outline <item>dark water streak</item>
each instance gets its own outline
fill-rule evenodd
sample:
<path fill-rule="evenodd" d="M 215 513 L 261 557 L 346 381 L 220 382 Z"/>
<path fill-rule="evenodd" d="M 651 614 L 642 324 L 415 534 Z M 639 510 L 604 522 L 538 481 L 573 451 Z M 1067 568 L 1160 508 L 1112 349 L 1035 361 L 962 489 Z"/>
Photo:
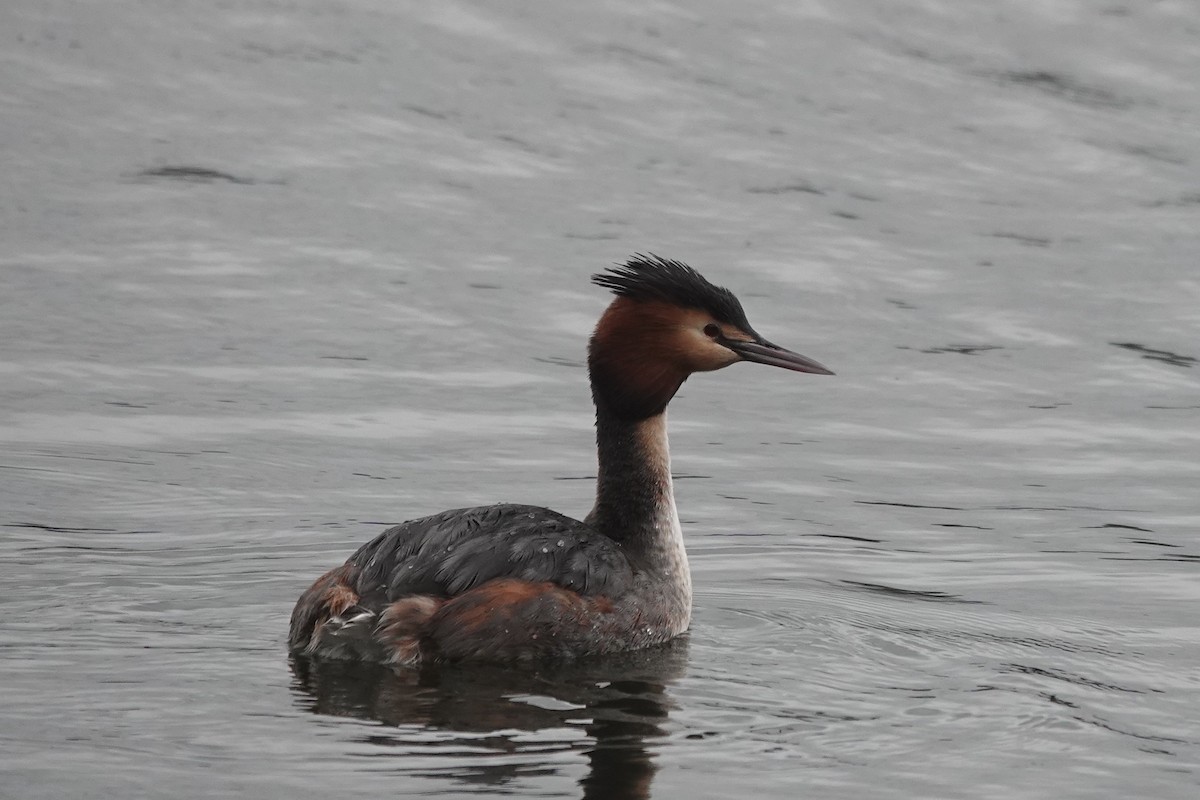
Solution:
<path fill-rule="evenodd" d="M 379 748 L 371 757 L 389 759 L 403 772 L 496 790 L 525 778 L 554 772 L 531 765 L 528 760 L 506 761 L 503 755 L 529 750 L 523 736 L 545 730 L 578 730 L 578 739 L 549 743 L 539 749 L 543 753 L 578 752 L 587 760 L 587 770 L 579 780 L 583 798 L 643 798 L 651 796 L 655 752 L 668 735 L 663 726 L 673 705 L 665 689 L 685 674 L 688 642 L 685 636 L 667 646 L 632 654 L 591 660 L 577 664 L 529 665 L 518 670 L 484 666 L 430 667 L 420 671 L 394 671 L 386 667 L 335 662 L 314 663 L 300 657 L 292 660 L 296 702 L 311 713 L 379 721 L 389 731 L 367 734 L 360 741 Z M 438 737 L 439 754 L 434 762 L 412 769 L 403 766 L 405 755 L 419 750 L 422 730 L 461 735 L 461 739 Z"/>

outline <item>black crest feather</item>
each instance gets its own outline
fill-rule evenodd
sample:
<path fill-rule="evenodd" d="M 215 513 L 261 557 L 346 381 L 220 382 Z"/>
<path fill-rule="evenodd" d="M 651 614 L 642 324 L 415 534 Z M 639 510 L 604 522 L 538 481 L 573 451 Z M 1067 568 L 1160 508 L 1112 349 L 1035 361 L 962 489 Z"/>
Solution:
<path fill-rule="evenodd" d="M 624 264 L 592 276 L 592 283 L 611 290 L 616 295 L 637 300 L 657 300 L 688 308 L 706 311 L 719 321 L 734 325 L 748 332 L 752 331 L 740 302 L 732 292 L 709 282 L 696 270 L 680 261 L 662 258 L 653 254 L 635 254 Z"/>

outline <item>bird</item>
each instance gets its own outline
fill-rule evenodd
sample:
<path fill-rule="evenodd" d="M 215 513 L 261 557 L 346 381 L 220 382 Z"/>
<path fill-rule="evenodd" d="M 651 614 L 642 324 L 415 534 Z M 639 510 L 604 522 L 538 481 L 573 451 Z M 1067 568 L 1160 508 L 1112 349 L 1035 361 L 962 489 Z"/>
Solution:
<path fill-rule="evenodd" d="M 594 506 L 582 521 L 542 507 L 506 503 L 450 510 L 392 526 L 358 549 L 346 562 L 321 576 L 300 596 L 291 615 L 288 648 L 305 657 L 380 662 L 402 668 L 452 662 L 514 663 L 582 658 L 661 645 L 689 629 L 692 610 L 691 574 L 674 497 L 667 434 L 667 405 L 692 373 L 718 370 L 744 361 L 818 375 L 834 374 L 819 362 L 771 343 L 753 330 L 738 298 L 681 261 L 637 253 L 628 260 L 592 276 L 592 283 L 615 294 L 588 341 L 587 364 L 595 415 L 598 468 Z"/>

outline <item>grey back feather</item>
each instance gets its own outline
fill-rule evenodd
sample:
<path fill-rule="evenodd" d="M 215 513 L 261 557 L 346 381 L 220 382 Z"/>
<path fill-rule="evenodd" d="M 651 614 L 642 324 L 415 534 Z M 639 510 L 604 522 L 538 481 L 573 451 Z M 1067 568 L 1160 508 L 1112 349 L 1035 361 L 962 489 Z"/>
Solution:
<path fill-rule="evenodd" d="M 524 505 L 504 504 L 452 510 L 393 526 L 359 549 L 347 562 L 357 567 L 357 593 L 371 605 L 413 595 L 453 597 L 496 578 L 512 578 L 532 582 L 549 582 L 585 595 L 619 595 L 627 589 L 632 582 L 632 569 L 621 546 L 584 523 L 545 508 Z"/>

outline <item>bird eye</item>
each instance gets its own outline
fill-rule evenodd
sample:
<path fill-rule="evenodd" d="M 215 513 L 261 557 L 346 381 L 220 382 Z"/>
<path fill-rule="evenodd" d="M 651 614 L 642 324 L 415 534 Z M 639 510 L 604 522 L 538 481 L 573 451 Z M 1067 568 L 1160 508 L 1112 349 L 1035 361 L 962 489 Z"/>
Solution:
<path fill-rule="evenodd" d="M 720 337 L 721 333 L 720 327 L 714 323 L 709 323 L 704 327 L 703 331 L 705 335 L 713 339 Z"/>

